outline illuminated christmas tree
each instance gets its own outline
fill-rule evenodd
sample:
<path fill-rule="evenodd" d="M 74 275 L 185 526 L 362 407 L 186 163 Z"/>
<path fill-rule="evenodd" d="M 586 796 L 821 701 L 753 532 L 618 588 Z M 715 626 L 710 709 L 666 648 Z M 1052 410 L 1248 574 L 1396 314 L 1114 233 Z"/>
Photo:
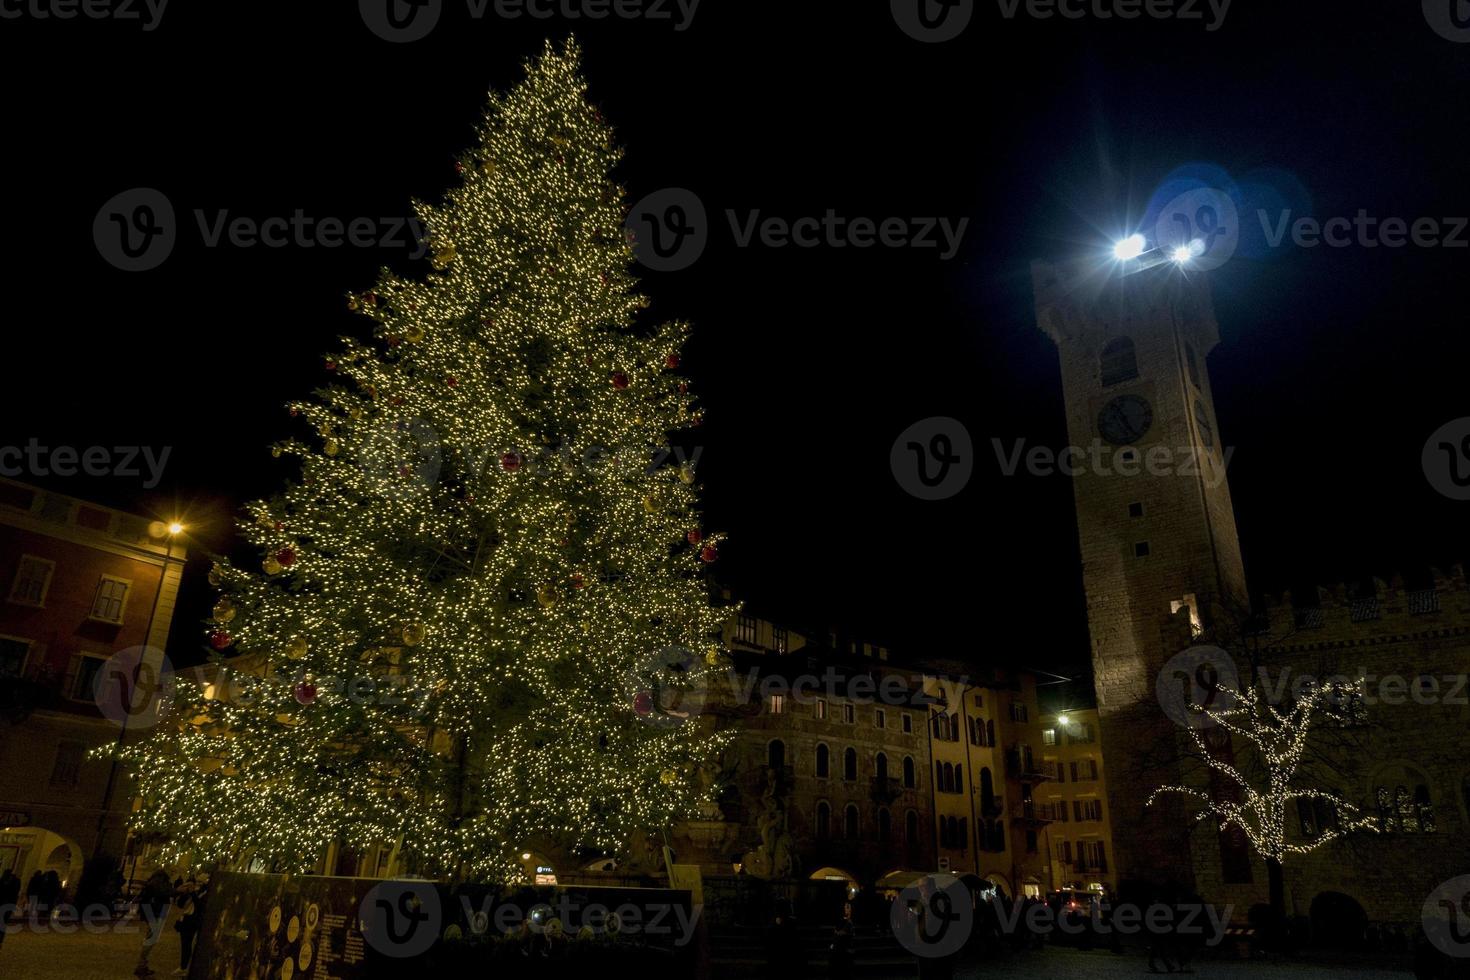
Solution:
<path fill-rule="evenodd" d="M 649 303 L 634 290 L 623 190 L 609 176 L 621 153 L 599 111 L 586 100 L 576 45 L 528 64 L 526 80 L 505 95 L 492 94 L 475 146 L 456 165 L 461 179 L 441 206 L 414 205 L 427 233 L 434 271 L 418 281 L 383 270 L 375 287 L 347 301 L 371 322 L 371 341 L 349 339 L 325 362 L 332 381 L 289 411 L 305 431 L 274 449 L 301 462 L 301 476 L 277 498 L 251 505 L 240 530 L 265 559 L 258 569 L 218 563 L 211 643 L 258 680 L 184 697 L 167 732 L 126 753 L 144 801 L 136 825 L 171 835 L 174 854 L 309 870 L 333 840 L 353 849 L 391 845 L 406 871 L 489 880 L 514 879 L 523 849 L 552 854 L 615 853 L 640 830 L 667 826 L 704 803 L 692 774 L 722 748 L 720 739 L 661 710 L 660 688 L 698 687 L 721 663 L 719 635 L 726 612 L 714 607 L 703 571 L 717 556 L 718 539 L 701 530 L 694 468 L 669 447 L 701 419 L 678 368 L 686 324 L 639 327 L 634 316 Z"/>

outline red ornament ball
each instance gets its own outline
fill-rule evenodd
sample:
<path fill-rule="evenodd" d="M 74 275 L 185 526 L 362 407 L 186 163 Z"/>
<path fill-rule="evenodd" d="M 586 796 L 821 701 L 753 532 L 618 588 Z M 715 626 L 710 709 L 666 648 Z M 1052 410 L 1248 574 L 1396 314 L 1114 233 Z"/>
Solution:
<path fill-rule="evenodd" d="M 338 366 L 336 362 L 329 359 L 325 364 L 326 371 L 336 371 Z"/>
<path fill-rule="evenodd" d="M 515 452 L 508 452 L 503 454 L 500 461 L 503 469 L 509 472 L 514 472 L 518 470 L 522 464 L 521 456 Z"/>
<path fill-rule="evenodd" d="M 302 679 L 294 688 L 293 693 L 296 701 L 303 706 L 308 706 L 316 702 L 318 691 L 317 687 L 309 676 Z"/>
<path fill-rule="evenodd" d="M 665 367 L 669 370 L 677 370 L 681 364 L 680 357 L 676 354 L 669 354 L 665 361 Z"/>
<path fill-rule="evenodd" d="M 211 646 L 218 650 L 223 650 L 232 645 L 233 639 L 227 632 L 220 630 L 216 630 L 210 634 L 209 638 Z"/>
<path fill-rule="evenodd" d="M 653 700 L 651 692 L 647 691 L 640 691 L 634 696 L 633 703 L 633 708 L 636 713 L 641 716 L 646 716 L 652 713 L 653 709 Z"/>
<path fill-rule="evenodd" d="M 691 545 L 698 545 L 703 539 L 702 533 L 699 529 L 689 530 L 686 537 L 688 541 Z"/>
<path fill-rule="evenodd" d="M 687 394 L 689 389 L 688 383 L 681 382 L 678 387 L 679 392 L 682 394 Z"/>
<path fill-rule="evenodd" d="M 629 384 L 629 379 L 626 373 L 619 371 L 613 373 L 611 377 L 611 382 L 614 388 L 621 390 L 626 389 Z"/>
<path fill-rule="evenodd" d="M 701 559 L 706 563 L 712 563 L 717 559 L 718 555 L 717 549 L 712 545 L 706 545 L 700 552 Z"/>
<path fill-rule="evenodd" d="M 289 548 L 282 548 L 276 553 L 275 557 L 277 562 L 284 567 L 290 567 L 295 563 L 297 556 L 293 549 Z"/>

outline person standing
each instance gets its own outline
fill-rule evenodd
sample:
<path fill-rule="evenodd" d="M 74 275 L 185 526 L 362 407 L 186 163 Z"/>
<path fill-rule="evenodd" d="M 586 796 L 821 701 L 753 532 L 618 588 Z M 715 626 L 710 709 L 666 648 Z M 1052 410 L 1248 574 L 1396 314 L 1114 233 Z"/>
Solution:
<path fill-rule="evenodd" d="M 201 887 L 192 876 L 184 882 L 175 901 L 181 917 L 175 922 L 175 929 L 180 933 L 180 968 L 174 972 L 174 977 L 187 977 L 196 939 L 202 925 L 204 906 L 208 896 L 208 887 L 207 882 Z"/>
<path fill-rule="evenodd" d="M 142 977 L 153 976 L 156 972 L 147 964 L 153 949 L 161 937 L 173 898 L 173 887 L 166 873 L 158 869 L 145 883 L 137 899 L 139 920 L 144 924 L 144 937 L 137 964 L 134 970 L 135 975 Z"/>
<path fill-rule="evenodd" d="M 0 945 L 2 945 L 7 934 L 9 924 L 18 912 L 17 904 L 20 898 L 21 884 L 20 878 L 8 868 L 0 877 Z"/>

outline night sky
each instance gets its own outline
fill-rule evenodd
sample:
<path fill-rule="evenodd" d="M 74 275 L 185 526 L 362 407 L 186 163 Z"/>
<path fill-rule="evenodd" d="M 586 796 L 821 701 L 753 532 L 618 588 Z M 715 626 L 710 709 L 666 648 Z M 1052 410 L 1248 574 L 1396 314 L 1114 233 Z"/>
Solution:
<path fill-rule="evenodd" d="M 838 623 L 903 650 L 1074 671 L 1086 662 L 1087 640 L 1070 486 L 1065 477 L 1002 476 L 990 440 L 1065 445 L 1057 355 L 1034 324 L 1029 261 L 1087 253 L 1136 228 L 1152 200 L 1182 174 L 1233 181 L 1241 196 L 1241 249 L 1212 277 L 1223 342 L 1209 361 L 1248 570 L 1256 590 L 1417 570 L 1467 557 L 1466 507 L 1434 492 L 1419 463 L 1429 433 L 1470 411 L 1465 400 L 1467 228 L 1457 248 L 1263 247 L 1257 212 L 1443 219 L 1470 214 L 1465 168 L 1470 49 L 1432 31 L 1418 4 L 1235 3 L 1216 31 L 1204 21 L 1004 18 L 997 3 L 978 3 L 968 30 L 949 43 L 921 44 L 900 30 L 885 3 L 706 0 L 685 31 L 658 20 L 474 19 L 453 0 L 424 40 L 392 45 L 369 32 L 355 4 L 177 3 L 147 32 L 136 21 L 0 19 L 4 50 L 7 327 L 0 444 L 173 447 L 162 484 L 151 491 L 132 478 L 23 479 L 157 515 L 182 505 L 203 546 L 226 551 L 237 506 L 278 488 L 290 470 L 270 459 L 268 445 L 293 431 L 282 404 L 325 381 L 321 355 L 365 322 L 345 310 L 344 293 L 369 288 L 379 265 L 423 273 L 406 243 L 384 248 L 205 248 L 193 214 L 398 218 L 454 181 L 453 156 L 470 143 L 487 88 L 511 86 L 546 39 L 580 38 L 592 93 L 628 151 L 620 175 L 633 200 L 671 185 L 696 191 L 712 216 L 710 247 L 690 269 L 644 275 L 654 318 L 689 318 L 698 331 L 684 362 L 709 415 L 699 437 L 709 525 L 731 532 L 717 574 L 759 611 L 799 623 Z M 958 256 L 945 262 L 935 249 L 738 247 L 725 215 L 823 216 L 829 208 L 846 217 L 970 219 Z M 956 498 L 926 503 L 903 493 L 889 469 L 889 446 L 911 422 L 943 414 L 963 420 L 978 450 L 974 479 Z M 134 186 L 161 189 L 180 216 L 179 244 L 157 270 L 128 274 L 106 263 L 93 242 L 92 221 L 106 200 Z M 175 648 L 197 645 L 208 594 L 196 562 Z"/>

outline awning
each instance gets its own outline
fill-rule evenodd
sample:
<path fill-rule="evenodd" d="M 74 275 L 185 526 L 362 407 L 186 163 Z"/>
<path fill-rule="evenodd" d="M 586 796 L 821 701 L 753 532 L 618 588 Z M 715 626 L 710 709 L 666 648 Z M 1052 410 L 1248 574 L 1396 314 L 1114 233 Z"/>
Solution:
<path fill-rule="evenodd" d="M 888 873 L 876 881 L 875 888 L 885 890 L 892 889 L 901 890 L 910 886 L 935 872 L 904 870 L 899 870 Z"/>

